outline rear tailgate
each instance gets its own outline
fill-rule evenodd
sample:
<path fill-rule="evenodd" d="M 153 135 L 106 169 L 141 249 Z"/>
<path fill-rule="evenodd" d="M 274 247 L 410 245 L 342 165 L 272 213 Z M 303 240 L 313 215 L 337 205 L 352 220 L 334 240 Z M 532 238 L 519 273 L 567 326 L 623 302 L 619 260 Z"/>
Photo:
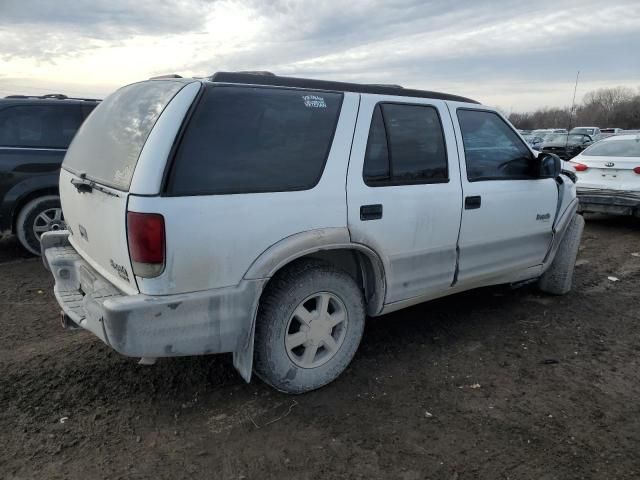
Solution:
<path fill-rule="evenodd" d="M 60 195 L 64 216 L 70 232 L 70 242 L 87 263 L 125 293 L 137 293 L 138 289 L 130 258 L 127 240 L 127 206 L 135 170 L 144 147 L 162 113 L 172 100 L 188 83 L 175 81 L 146 81 L 123 87 L 105 99 L 92 113 L 78 131 L 65 157 L 60 176 Z M 159 154 L 154 165 L 156 170 L 162 171 L 167 154 Z M 170 144 L 175 136 L 164 133 Z M 160 185 L 156 185 L 156 195 Z"/>
<path fill-rule="evenodd" d="M 126 232 L 126 216 L 128 193 L 111 188 L 99 185 L 83 193 L 72 184 L 72 180 L 82 183 L 82 179 L 62 168 L 60 176 L 60 197 L 67 227 L 70 232 L 69 240 L 78 253 L 98 272 L 122 291 L 131 294 L 138 292 L 129 257 Z"/>

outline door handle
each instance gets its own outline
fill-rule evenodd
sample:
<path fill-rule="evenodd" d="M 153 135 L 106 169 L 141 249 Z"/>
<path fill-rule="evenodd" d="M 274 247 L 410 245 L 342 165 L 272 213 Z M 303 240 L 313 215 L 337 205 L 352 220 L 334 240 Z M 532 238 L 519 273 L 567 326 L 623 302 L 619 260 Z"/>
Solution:
<path fill-rule="evenodd" d="M 481 206 L 481 196 L 469 196 L 465 198 L 465 209 L 468 210 L 475 209 L 479 209 Z"/>
<path fill-rule="evenodd" d="M 364 205 L 360 207 L 360 220 L 363 221 L 374 220 L 381 219 L 383 214 L 383 208 L 382 204 L 374 204 L 370 205 Z"/>

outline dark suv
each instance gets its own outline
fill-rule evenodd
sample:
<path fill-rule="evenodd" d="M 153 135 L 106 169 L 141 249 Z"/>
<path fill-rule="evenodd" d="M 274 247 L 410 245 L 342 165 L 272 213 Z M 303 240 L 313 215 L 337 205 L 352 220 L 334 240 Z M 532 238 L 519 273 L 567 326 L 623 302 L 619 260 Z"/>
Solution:
<path fill-rule="evenodd" d="M 59 169 L 69 144 L 83 121 L 96 106 L 100 100 L 69 98 L 63 95 L 31 96 L 14 95 L 0 99 L 0 236 L 16 234 L 21 244 L 30 252 L 40 254 L 40 236 L 44 231 L 60 229 L 64 224 L 58 194 Z"/>

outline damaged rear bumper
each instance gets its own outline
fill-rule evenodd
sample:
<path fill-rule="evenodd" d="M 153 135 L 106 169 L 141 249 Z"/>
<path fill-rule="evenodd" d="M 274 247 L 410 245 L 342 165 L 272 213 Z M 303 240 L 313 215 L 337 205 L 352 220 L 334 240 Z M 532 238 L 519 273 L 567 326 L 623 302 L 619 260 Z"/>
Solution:
<path fill-rule="evenodd" d="M 255 311 L 260 293 L 265 279 L 243 281 L 236 286 L 192 293 L 161 296 L 153 296 L 141 294 L 131 295 L 124 294 L 93 269 L 75 250 L 67 241 L 68 231 L 43 235 L 43 260 L 55 279 L 55 296 L 63 311 L 75 324 L 90 331 L 108 345 L 123 355 L 139 357 L 161 357 L 234 352 L 234 359 L 249 347 L 253 339 L 251 334 Z M 240 371 L 243 377 L 251 373 Z"/>
<path fill-rule="evenodd" d="M 640 192 L 636 191 L 628 191 L 601 189 L 578 189 L 577 194 L 579 201 L 579 211 L 584 212 L 601 213 L 608 214 L 633 216 L 640 217 Z"/>

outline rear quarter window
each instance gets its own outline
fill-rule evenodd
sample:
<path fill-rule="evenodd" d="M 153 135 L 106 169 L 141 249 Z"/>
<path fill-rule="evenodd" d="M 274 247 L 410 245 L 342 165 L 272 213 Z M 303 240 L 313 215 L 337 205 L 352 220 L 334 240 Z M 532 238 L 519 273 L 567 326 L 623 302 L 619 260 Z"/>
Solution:
<path fill-rule="evenodd" d="M 342 101 L 342 94 L 336 93 L 273 88 L 208 85 L 191 118 L 177 149 L 167 185 L 167 193 L 171 195 L 204 195 L 301 190 L 313 188 L 319 182 L 332 142 Z"/>
<path fill-rule="evenodd" d="M 140 153 L 152 129 L 165 107 L 185 84 L 181 82 L 163 81 L 147 81 L 123 87 L 108 97 L 95 108 L 79 130 L 66 155 L 63 164 L 64 168 L 76 174 L 83 173 L 89 178 L 103 184 L 125 191 L 129 188 Z"/>

